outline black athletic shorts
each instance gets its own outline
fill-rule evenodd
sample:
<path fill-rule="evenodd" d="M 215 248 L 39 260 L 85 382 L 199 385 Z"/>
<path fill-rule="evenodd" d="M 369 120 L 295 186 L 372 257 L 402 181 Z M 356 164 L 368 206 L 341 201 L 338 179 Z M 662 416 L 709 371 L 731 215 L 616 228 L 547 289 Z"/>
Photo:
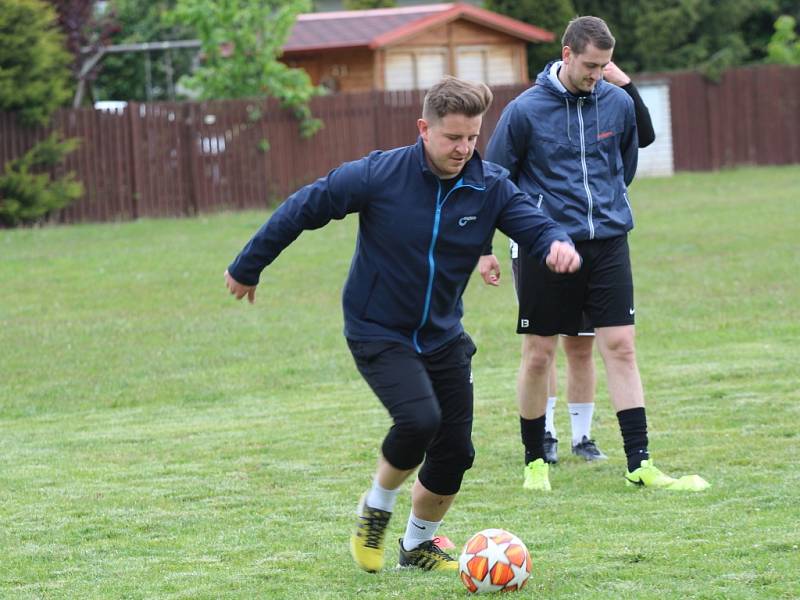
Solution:
<path fill-rule="evenodd" d="M 627 234 L 608 239 L 580 241 L 575 244 L 583 259 L 581 270 L 572 274 L 555 274 L 534 258 L 520 251 L 515 279 L 519 304 L 517 333 L 549 336 L 558 334 L 573 335 L 584 334 L 593 327 L 608 327 L 634 324 L 634 293 Z"/>
<path fill-rule="evenodd" d="M 397 342 L 385 341 L 347 341 L 359 371 L 392 417 L 393 423 L 382 444 L 382 454 L 391 465 L 400 470 L 412 469 L 422 463 L 418 476 L 419 480 L 428 490 L 441 495 L 455 494 L 460 488 L 464 472 L 472 466 L 474 451 L 471 439 L 473 412 L 473 388 L 471 362 L 477 348 L 468 335 L 464 333 L 431 353 L 419 354 L 410 347 Z"/>
<path fill-rule="evenodd" d="M 510 250 L 512 274 L 517 300 L 519 304 L 520 292 L 520 286 L 519 273 L 520 265 L 518 244 L 510 239 Z M 595 337 L 594 329 L 585 310 L 582 314 L 580 330 L 577 335 L 583 337 Z M 561 335 L 567 335 L 562 333 Z"/>

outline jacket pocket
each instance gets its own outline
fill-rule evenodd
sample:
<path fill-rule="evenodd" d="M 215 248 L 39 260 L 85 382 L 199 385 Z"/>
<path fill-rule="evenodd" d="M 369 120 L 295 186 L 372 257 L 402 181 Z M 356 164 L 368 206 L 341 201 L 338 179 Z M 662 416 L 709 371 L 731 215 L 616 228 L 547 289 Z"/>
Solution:
<path fill-rule="evenodd" d="M 350 340 L 348 338 L 347 343 L 351 352 L 358 366 L 361 368 L 366 366 L 373 362 L 376 358 L 384 352 L 392 348 L 397 346 L 397 343 L 382 341 L 366 341 L 366 342 Z"/>
<path fill-rule="evenodd" d="M 477 353 L 477 347 L 471 337 L 465 332 L 463 332 L 461 338 L 462 346 L 464 350 L 465 355 L 465 359 L 467 363 L 471 362 L 472 357 Z"/>
<path fill-rule="evenodd" d="M 630 215 L 631 224 L 635 223 L 634 222 L 634 217 L 632 207 L 629 200 L 627 193 L 628 192 L 623 192 L 623 197 L 628 210 Z"/>
<path fill-rule="evenodd" d="M 605 157 L 604 161 L 607 165 L 611 176 L 615 177 L 623 171 L 623 163 L 621 154 L 618 147 L 617 136 L 611 136 L 600 141 L 597 147 L 601 157 Z"/>

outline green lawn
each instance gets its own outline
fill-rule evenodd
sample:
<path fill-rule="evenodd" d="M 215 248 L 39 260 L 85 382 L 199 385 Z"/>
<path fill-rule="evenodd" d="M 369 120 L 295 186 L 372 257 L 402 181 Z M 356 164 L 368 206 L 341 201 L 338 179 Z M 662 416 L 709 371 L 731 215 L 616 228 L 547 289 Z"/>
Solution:
<path fill-rule="evenodd" d="M 357 221 L 354 217 L 303 235 L 264 275 L 255 306 L 235 302 L 223 288 L 222 271 L 267 214 L 250 212 L 190 219 L 0 231 L 0 598 L 403 598 L 464 598 L 467 592 L 453 575 L 394 570 L 371 575 L 359 571 L 348 556 L 347 541 L 358 496 L 367 487 L 388 418 L 356 371 L 341 334 L 340 290 L 348 269 Z M 653 457 L 670 474 L 700 473 L 713 484 L 711 491 L 690 495 L 626 488 L 622 481 L 625 465 L 617 424 L 601 379 L 593 433 L 611 460 L 599 465 L 580 464 L 567 454 L 551 474 L 553 493 L 533 496 L 521 489 L 522 455 L 514 391 L 520 339 L 513 332 L 516 309 L 506 257 L 501 289 L 486 288 L 477 277 L 467 292 L 465 325 L 480 348 L 475 358 L 477 459 L 441 532 L 459 545 L 483 527 L 506 527 L 526 541 L 534 560 L 534 576 L 519 598 L 800 598 L 800 366 L 800 167 L 746 169 L 641 180 L 631 189 L 637 225 L 631 237 L 636 289 L 638 356 L 646 391 Z M 402 493 L 389 536 L 388 564 L 393 565 L 410 503 Z M 565 434 L 570 428 L 562 393 L 556 423 Z"/>

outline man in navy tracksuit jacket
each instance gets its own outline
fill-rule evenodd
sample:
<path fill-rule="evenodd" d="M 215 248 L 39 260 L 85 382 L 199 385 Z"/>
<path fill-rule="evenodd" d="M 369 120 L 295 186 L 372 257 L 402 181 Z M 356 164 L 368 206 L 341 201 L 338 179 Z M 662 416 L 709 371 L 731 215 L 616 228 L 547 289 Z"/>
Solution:
<path fill-rule="evenodd" d="M 578 335 L 585 313 L 596 332 L 597 343 L 605 364 L 610 398 L 617 412 L 628 466 L 625 476 L 629 484 L 683 490 L 701 490 L 709 485 L 696 475 L 677 480 L 663 474 L 649 459 L 644 397 L 635 354 L 633 284 L 626 233 L 633 228 L 633 216 L 626 189 L 635 175 L 638 154 L 636 120 L 633 101 L 624 91 L 602 80 L 603 69 L 611 60 L 615 41 L 603 19 L 587 16 L 571 20 L 562 38 L 562 60 L 548 64 L 537 78 L 535 86 L 522 93 L 505 108 L 487 148 L 487 158 L 509 168 L 513 180 L 536 200 L 539 207 L 568 231 L 585 263 L 577 274 L 552 274 L 522 255 L 519 265 L 519 317 L 516 331 L 524 335 L 521 367 L 517 385 L 522 439 L 525 450 L 524 488 L 550 491 L 549 470 L 545 460 L 544 443 L 548 377 L 554 358 L 558 334 Z"/>
<path fill-rule="evenodd" d="M 471 436 L 473 391 L 470 364 L 476 348 L 461 326 L 463 292 L 483 249 L 498 228 L 519 242 L 534 259 L 556 273 L 574 272 L 581 261 L 565 232 L 509 180 L 506 169 L 483 161 L 474 150 L 484 113 L 492 100 L 488 87 L 447 77 L 428 92 L 418 126 L 420 137 L 415 145 L 385 152 L 377 151 L 362 159 L 345 164 L 290 197 L 248 243 L 226 272 L 226 284 L 233 295 L 253 300 L 259 275 L 302 231 L 319 228 L 350 213 L 359 213 L 358 240 L 343 294 L 344 332 L 358 369 L 389 412 L 394 422 L 382 445 L 380 461 L 371 487 L 360 502 L 356 527 L 350 541 L 351 554 L 359 566 L 372 573 L 384 566 L 384 536 L 400 484 L 422 463 L 412 491 L 412 512 L 399 548 L 399 565 L 433 569 L 455 570 L 458 563 L 434 543 L 434 535 L 474 458 Z"/>

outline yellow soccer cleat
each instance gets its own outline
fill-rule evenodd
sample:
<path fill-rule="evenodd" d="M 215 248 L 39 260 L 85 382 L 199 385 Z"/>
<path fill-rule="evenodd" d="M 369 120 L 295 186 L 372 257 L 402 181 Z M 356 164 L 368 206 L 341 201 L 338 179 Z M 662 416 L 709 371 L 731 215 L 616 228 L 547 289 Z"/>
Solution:
<path fill-rule="evenodd" d="M 549 464 L 540 458 L 529 463 L 525 466 L 523 488 L 528 490 L 551 491 L 551 486 L 549 480 Z"/>
<path fill-rule="evenodd" d="M 350 536 L 350 549 L 352 557 L 359 567 L 369 572 L 376 572 L 384 566 L 384 543 L 386 530 L 392 513 L 387 511 L 373 508 L 366 505 L 366 493 L 359 502 L 355 532 Z"/>
<path fill-rule="evenodd" d="M 675 491 L 701 491 L 710 487 L 710 484 L 701 477 L 697 475 L 689 475 L 676 479 L 665 474 L 661 471 L 649 460 L 643 460 L 640 467 L 631 472 L 626 472 L 625 476 L 627 485 L 635 485 L 643 487 L 665 489 Z"/>

